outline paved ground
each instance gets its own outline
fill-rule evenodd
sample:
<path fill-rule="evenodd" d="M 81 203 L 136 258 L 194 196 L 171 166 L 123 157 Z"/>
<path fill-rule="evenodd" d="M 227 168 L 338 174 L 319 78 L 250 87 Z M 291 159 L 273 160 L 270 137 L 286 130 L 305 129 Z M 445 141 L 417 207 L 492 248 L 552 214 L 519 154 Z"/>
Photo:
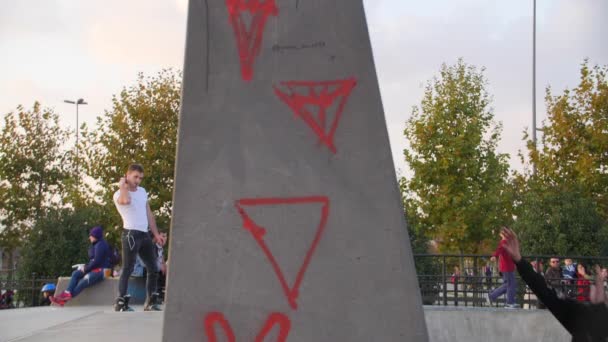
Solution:
<path fill-rule="evenodd" d="M 136 311 L 129 313 L 117 313 L 107 306 L 83 306 L 59 308 L 49 307 L 25 309 L 0 310 L 0 342 L 136 342 L 160 342 L 162 330 L 162 313 L 143 312 L 141 306 L 135 306 Z M 471 342 L 505 342 L 509 341 L 554 342 L 570 342 L 570 336 L 546 310 L 516 310 L 452 307 L 428 307 L 424 310 L 429 333 L 429 341 L 434 342 L 462 341 Z M 372 342 L 384 342 L 380 340 Z"/>
<path fill-rule="evenodd" d="M 7 310 L 0 311 L 0 342 L 10 342 L 14 341 L 25 342 L 70 342 L 75 341 L 98 342 L 119 342 L 123 341 L 134 342 L 154 342 L 161 341 L 162 326 L 162 313 L 150 312 L 143 312 L 141 306 L 135 308 L 137 312 L 123 313 L 117 313 L 107 306 L 83 306 L 61 308 L 49 307 Z"/>

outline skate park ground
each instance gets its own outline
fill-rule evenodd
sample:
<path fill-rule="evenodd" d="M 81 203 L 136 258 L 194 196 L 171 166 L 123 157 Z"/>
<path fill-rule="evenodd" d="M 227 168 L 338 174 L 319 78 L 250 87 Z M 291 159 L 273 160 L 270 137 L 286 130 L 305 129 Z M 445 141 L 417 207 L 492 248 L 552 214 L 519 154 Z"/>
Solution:
<path fill-rule="evenodd" d="M 84 342 L 161 342 L 163 312 L 143 312 L 143 306 L 135 306 L 135 312 L 121 313 L 114 312 L 111 306 L 77 306 L 73 307 L 42 307 L 7 310 L 0 311 L 0 342 Z M 571 337 L 547 310 L 518 310 L 425 306 L 424 310 L 429 334 L 429 341 L 434 342 L 460 341 L 473 342 L 531 341 L 564 342 L 570 341 Z"/>

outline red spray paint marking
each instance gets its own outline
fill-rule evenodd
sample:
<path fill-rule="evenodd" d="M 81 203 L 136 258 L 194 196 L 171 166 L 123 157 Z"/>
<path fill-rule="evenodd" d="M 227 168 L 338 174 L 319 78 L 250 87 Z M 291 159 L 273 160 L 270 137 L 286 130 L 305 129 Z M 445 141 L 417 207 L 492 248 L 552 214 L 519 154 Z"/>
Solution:
<path fill-rule="evenodd" d="M 229 324 L 225 318 L 222 313 L 216 312 L 210 312 L 206 317 L 204 323 L 205 327 L 205 331 L 209 342 L 217 342 L 217 337 L 215 332 L 214 325 L 217 322 L 223 330 L 229 342 L 234 342 L 235 338 L 234 334 Z"/>
<path fill-rule="evenodd" d="M 242 199 L 236 201 L 235 206 L 242 218 L 243 222 L 243 228 L 250 232 L 263 251 L 273 268 L 278 278 L 289 303 L 293 310 L 297 310 L 297 301 L 299 288 L 314 252 L 321 238 L 326 225 L 329 213 L 329 199 L 324 196 L 318 196 L 316 197 L 276 198 Z M 295 281 L 292 287 L 290 288 L 285 278 L 284 274 L 264 240 L 266 229 L 256 224 L 249 216 L 243 207 L 250 206 L 292 205 L 303 204 L 310 204 L 312 203 L 318 203 L 323 204 L 320 222 L 311 245 L 307 252 L 304 260 L 298 271 Z"/>
<path fill-rule="evenodd" d="M 281 313 L 271 313 L 256 338 L 254 342 L 263 342 L 266 337 L 275 325 L 279 324 L 279 333 L 277 338 L 277 342 L 286 342 L 291 327 L 291 323 L 288 317 Z M 236 341 L 234 333 L 230 325 L 222 313 L 216 312 L 211 312 L 206 317 L 204 322 L 206 334 L 209 342 L 217 342 L 217 338 L 214 327 L 217 322 L 227 338 L 228 342 L 234 342 Z"/>
<path fill-rule="evenodd" d="M 240 61 L 242 78 L 246 81 L 251 81 L 253 74 L 253 66 L 255 59 L 260 53 L 262 38 L 266 22 L 269 16 L 278 16 L 278 9 L 274 0 L 226 0 L 226 5 L 228 9 L 230 21 L 236 38 Z M 248 30 L 242 16 L 248 12 L 252 17 L 249 29 Z"/>
<path fill-rule="evenodd" d="M 316 82 L 305 82 L 297 81 L 281 82 L 280 85 L 287 88 L 289 92 L 284 92 L 274 85 L 275 94 L 293 110 L 315 133 L 319 137 L 320 142 L 324 144 L 335 154 L 337 150 L 334 144 L 334 136 L 345 105 L 352 90 L 356 86 L 357 80 L 352 78 L 349 79 L 332 81 Z M 327 109 L 340 97 L 340 103 L 328 128 L 327 126 Z M 319 112 L 317 119 L 310 111 L 306 109 L 305 105 L 314 105 L 319 108 Z M 303 87 L 305 94 L 298 94 L 297 89 Z M 329 87 L 336 87 L 334 90 L 330 91 Z"/>

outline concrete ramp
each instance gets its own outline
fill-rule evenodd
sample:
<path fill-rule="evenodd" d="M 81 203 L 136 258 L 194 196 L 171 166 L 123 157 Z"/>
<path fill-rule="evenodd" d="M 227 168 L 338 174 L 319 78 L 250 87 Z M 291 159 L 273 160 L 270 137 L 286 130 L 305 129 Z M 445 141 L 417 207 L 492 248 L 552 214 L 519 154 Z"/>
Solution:
<path fill-rule="evenodd" d="M 190 0 L 171 235 L 169 275 L 163 341 L 364 341 L 427 341 L 425 321 L 389 143 L 362 0 Z"/>
<path fill-rule="evenodd" d="M 85 305 L 90 306 L 103 306 L 110 307 L 113 305 L 118 293 L 118 278 L 105 278 L 103 281 L 82 291 L 77 297 L 67 302 L 65 306 L 81 306 Z M 146 294 L 145 279 L 143 278 L 132 277 L 129 282 L 129 285 L 127 293 L 131 296 L 130 304 L 144 304 Z M 66 289 L 70 281 L 70 277 L 59 277 L 55 293 L 57 295 Z"/>

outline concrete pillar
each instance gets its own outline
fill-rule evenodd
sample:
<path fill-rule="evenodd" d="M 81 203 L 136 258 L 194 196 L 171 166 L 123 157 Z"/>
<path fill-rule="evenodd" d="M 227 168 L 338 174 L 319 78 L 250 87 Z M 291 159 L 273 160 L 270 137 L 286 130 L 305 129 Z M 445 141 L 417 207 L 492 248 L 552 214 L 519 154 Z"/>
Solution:
<path fill-rule="evenodd" d="M 362 0 L 190 0 L 182 104 L 180 120 L 167 295 L 163 340 L 168 341 L 427 341 L 426 327 L 391 153 Z"/>

